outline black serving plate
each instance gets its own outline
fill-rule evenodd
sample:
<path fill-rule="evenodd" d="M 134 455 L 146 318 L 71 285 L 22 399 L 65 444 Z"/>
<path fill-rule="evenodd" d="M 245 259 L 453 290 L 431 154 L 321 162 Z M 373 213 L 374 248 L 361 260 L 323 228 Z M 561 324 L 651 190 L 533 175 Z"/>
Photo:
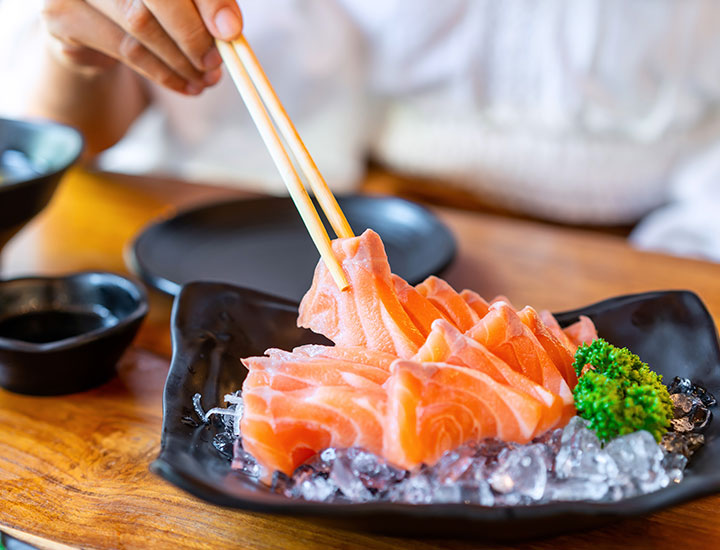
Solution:
<path fill-rule="evenodd" d="M 150 466 L 153 471 L 188 492 L 213 504 L 247 510 L 301 516 L 354 529 L 400 535 L 462 537 L 511 540 L 554 534 L 596 526 L 618 518 L 642 515 L 720 490 L 720 421 L 712 422 L 706 432 L 706 444 L 693 458 L 682 482 L 656 492 L 615 503 L 571 502 L 522 507 L 484 507 L 477 505 L 451 504 L 416 505 L 395 503 L 331 504 L 289 499 L 270 492 L 268 488 L 230 470 L 230 464 L 211 444 L 218 427 L 200 424 L 192 408 L 192 395 L 200 392 L 205 409 L 223 404 L 223 395 L 240 388 L 246 372 L 239 358 L 263 353 L 269 347 L 288 349 L 303 343 L 325 341 L 322 337 L 296 327 L 297 303 L 226 284 L 196 283 L 185 286 L 175 302 L 172 322 L 173 358 L 165 389 L 162 446 L 159 458 Z M 617 345 L 629 347 L 670 381 L 675 376 L 687 376 L 720 396 L 720 352 L 715 324 L 697 295 L 688 291 L 665 291 L 617 297 L 556 316 L 564 326 L 572 322 L 581 314 L 591 317 L 602 337 Z"/>
<path fill-rule="evenodd" d="M 10 120 L 0 118 L 0 209 L 0 248 L 29 220 L 42 210 L 48 203 L 65 171 L 78 159 L 83 147 L 83 139 L 78 131 L 70 127 L 51 122 Z"/>
<path fill-rule="evenodd" d="M 37 395 L 57 395 L 82 391 L 104 383 L 114 375 L 116 362 L 131 342 L 148 310 L 147 298 L 143 289 L 132 281 L 115 274 L 103 272 L 85 272 L 63 277 L 33 277 L 0 281 L 0 386 L 14 392 Z"/>
<path fill-rule="evenodd" d="M 319 256 L 290 198 L 273 198 L 228 201 L 195 208 L 150 226 L 141 233 L 129 251 L 128 263 L 131 269 L 150 285 L 168 294 L 176 295 L 183 284 L 199 280 L 231 283 L 299 301 L 311 283 L 313 272 Z M 372 196 L 347 196 L 337 199 L 356 235 L 371 226 L 381 236 L 393 271 L 413 284 L 441 271 L 449 264 L 455 254 L 455 242 L 451 233 L 430 211 L 419 205 L 399 198 Z"/>

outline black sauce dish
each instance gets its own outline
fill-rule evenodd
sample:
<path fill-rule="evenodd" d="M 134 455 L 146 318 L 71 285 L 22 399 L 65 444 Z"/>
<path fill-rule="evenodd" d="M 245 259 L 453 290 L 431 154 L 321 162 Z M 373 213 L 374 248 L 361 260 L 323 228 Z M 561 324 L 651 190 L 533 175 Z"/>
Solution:
<path fill-rule="evenodd" d="M 327 342 L 324 338 L 296 326 L 297 303 L 227 284 L 198 282 L 186 285 L 176 299 L 172 319 L 173 357 L 164 392 L 161 453 L 150 469 L 172 483 L 199 498 L 221 506 L 261 512 L 301 516 L 347 528 L 398 535 L 460 537 L 499 540 L 516 540 L 555 534 L 598 526 L 614 520 L 647 514 L 689 500 L 720 491 L 720 422 L 712 422 L 705 433 L 706 445 L 693 456 L 683 481 L 656 492 L 614 503 L 592 502 L 564 502 L 522 507 L 487 507 L 465 504 L 440 504 L 418 505 L 384 502 L 356 504 L 324 503 L 293 500 L 271 492 L 267 487 L 230 469 L 230 461 L 213 447 L 213 439 L 220 430 L 216 424 L 202 424 L 193 409 L 193 394 L 201 394 L 203 407 L 223 406 L 223 395 L 239 389 L 246 374 L 239 358 L 263 353 L 269 346 L 290 349 L 301 344 Z M 716 395 L 720 395 L 720 349 L 714 322 L 699 297 L 688 291 L 662 291 L 616 297 L 572 311 L 556 314 L 563 326 L 586 314 L 593 320 L 601 336 L 619 346 L 628 346 L 669 381 L 676 376 L 690 377 Z"/>
<path fill-rule="evenodd" d="M 15 233 L 28 221 L 41 211 L 49 202 L 62 176 L 79 158 L 83 148 L 83 139 L 81 134 L 73 128 L 52 122 L 11 120 L 0 118 L 0 250 Z"/>
<path fill-rule="evenodd" d="M 148 310 L 148 302 L 144 289 L 131 280 L 116 274 L 101 272 L 83 272 L 64 277 L 32 277 L 0 281 L 0 386 L 17 393 L 37 395 L 57 395 L 83 391 L 97 386 L 109 380 L 115 373 L 115 364 L 135 336 Z"/>

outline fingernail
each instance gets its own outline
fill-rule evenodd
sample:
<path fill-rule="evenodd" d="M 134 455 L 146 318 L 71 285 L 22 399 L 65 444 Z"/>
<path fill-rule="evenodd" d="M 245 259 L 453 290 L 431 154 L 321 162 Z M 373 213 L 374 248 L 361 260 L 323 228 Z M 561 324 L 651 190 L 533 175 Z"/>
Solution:
<path fill-rule="evenodd" d="M 185 88 L 186 93 L 190 95 L 198 95 L 203 89 L 203 87 L 199 84 L 194 83 L 190 82 Z"/>
<path fill-rule="evenodd" d="M 204 67 L 209 70 L 214 69 L 220 66 L 222 62 L 222 59 L 216 47 L 212 47 L 203 57 L 202 62 Z"/>
<path fill-rule="evenodd" d="M 242 23 L 231 8 L 226 7 L 219 10 L 214 19 L 215 25 L 222 39 L 227 40 L 231 40 L 237 37 L 240 33 L 242 29 Z"/>
<path fill-rule="evenodd" d="M 211 86 L 215 84 L 219 81 L 222 74 L 222 69 L 218 67 L 216 69 L 206 72 L 203 77 L 203 81 L 206 85 Z"/>

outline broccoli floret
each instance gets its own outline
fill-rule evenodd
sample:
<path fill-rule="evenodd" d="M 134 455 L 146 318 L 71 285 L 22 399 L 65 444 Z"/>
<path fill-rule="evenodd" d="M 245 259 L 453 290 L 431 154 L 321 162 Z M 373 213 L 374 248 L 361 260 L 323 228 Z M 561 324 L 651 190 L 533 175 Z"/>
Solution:
<path fill-rule="evenodd" d="M 576 352 L 574 366 L 579 379 L 573 392 L 575 404 L 579 416 L 589 420 L 589 428 L 594 430 L 602 441 L 644 429 L 652 434 L 658 442 L 667 431 L 673 416 L 673 408 L 668 391 L 662 382 L 662 378 L 626 348 L 617 348 L 600 338 L 589 344 L 581 345 Z"/>

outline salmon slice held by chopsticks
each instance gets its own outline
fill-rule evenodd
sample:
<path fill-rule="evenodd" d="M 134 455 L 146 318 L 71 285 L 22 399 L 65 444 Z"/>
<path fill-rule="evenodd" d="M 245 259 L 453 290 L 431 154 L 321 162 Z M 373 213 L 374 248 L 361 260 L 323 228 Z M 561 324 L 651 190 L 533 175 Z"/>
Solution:
<path fill-rule="evenodd" d="M 339 289 L 324 263 L 318 263 L 311 288 L 303 298 L 299 309 L 298 326 L 308 328 L 327 337 L 337 345 L 362 346 L 375 350 L 390 353 L 402 358 L 410 358 L 424 342 L 424 337 L 399 301 L 383 245 L 377 233 L 368 229 L 361 236 L 335 240 L 332 244 L 333 250 L 351 284 L 345 292 Z"/>

